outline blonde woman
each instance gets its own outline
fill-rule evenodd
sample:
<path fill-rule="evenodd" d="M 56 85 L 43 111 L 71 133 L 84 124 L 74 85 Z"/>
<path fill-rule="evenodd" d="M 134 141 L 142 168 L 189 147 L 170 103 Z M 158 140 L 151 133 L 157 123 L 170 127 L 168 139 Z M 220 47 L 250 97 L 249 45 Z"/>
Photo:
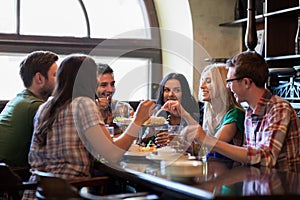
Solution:
<path fill-rule="evenodd" d="M 214 64 L 206 66 L 201 75 L 199 90 L 199 100 L 204 103 L 204 111 L 202 129 L 209 135 L 213 136 L 219 140 L 239 146 L 242 146 L 244 142 L 244 121 L 245 115 L 243 107 L 238 103 L 236 101 L 230 89 L 226 87 L 227 68 L 225 64 Z M 165 110 L 174 114 L 182 116 L 189 125 L 197 125 L 197 123 L 178 101 L 167 101 L 163 107 Z M 222 158 L 227 158 L 216 152 L 210 151 L 210 156 Z"/>
<path fill-rule="evenodd" d="M 199 100 L 203 102 L 204 104 L 203 129 L 209 134 L 214 136 L 223 141 L 240 146 L 243 144 L 244 122 L 244 118 L 245 116 L 243 107 L 238 103 L 236 101 L 230 89 L 226 87 L 226 80 L 228 69 L 226 68 L 226 64 L 221 63 L 219 64 L 213 64 L 206 66 L 201 75 L 199 90 Z"/>

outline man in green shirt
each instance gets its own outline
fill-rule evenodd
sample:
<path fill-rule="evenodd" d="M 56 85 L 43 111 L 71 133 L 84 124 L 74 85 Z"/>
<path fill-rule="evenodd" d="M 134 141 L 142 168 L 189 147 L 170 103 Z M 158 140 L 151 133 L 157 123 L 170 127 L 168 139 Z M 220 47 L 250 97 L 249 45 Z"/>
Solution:
<path fill-rule="evenodd" d="M 28 166 L 28 156 L 33 130 L 33 119 L 38 108 L 42 103 L 46 101 L 53 91 L 56 79 L 56 72 L 58 67 L 56 62 L 58 59 L 57 55 L 48 51 L 34 51 L 27 56 L 20 64 L 20 73 L 25 89 L 14 98 L 7 103 L 0 115 L 0 162 L 4 162 L 9 165 L 15 167 L 19 167 Z"/>

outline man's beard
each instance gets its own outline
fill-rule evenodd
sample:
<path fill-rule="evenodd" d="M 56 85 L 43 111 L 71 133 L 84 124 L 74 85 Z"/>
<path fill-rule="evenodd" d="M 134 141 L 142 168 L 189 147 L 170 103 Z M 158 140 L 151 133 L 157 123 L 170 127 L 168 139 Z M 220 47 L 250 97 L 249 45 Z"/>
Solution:
<path fill-rule="evenodd" d="M 52 94 L 52 92 L 53 90 L 48 87 L 44 87 L 39 90 L 40 97 L 41 95 L 42 100 L 46 101 Z"/>

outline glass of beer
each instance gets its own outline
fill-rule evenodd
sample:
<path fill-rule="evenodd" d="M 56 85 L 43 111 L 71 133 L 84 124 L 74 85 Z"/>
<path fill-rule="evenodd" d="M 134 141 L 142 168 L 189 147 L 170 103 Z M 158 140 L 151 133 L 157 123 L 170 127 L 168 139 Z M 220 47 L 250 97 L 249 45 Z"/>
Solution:
<path fill-rule="evenodd" d="M 168 132 L 169 146 L 170 146 L 178 151 L 176 152 L 182 152 L 183 150 L 182 146 L 183 144 L 183 138 L 182 134 L 183 126 L 181 125 L 169 125 L 168 128 Z"/>

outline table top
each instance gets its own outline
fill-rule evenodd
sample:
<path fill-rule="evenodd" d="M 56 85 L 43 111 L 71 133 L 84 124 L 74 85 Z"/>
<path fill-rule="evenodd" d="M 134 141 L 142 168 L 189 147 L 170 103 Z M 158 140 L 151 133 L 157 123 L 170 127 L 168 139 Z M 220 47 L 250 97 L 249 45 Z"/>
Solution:
<path fill-rule="evenodd" d="M 300 196 L 300 175 L 296 169 L 293 171 L 285 171 L 269 168 L 246 166 L 239 163 L 228 160 L 212 158 L 208 158 L 207 162 L 201 162 L 201 170 L 191 175 L 187 175 L 183 168 L 178 174 L 174 175 L 169 173 L 172 162 L 161 159 L 157 160 L 148 159 L 144 156 L 124 156 L 121 162 L 115 165 L 109 165 L 103 163 L 99 163 L 98 167 L 107 172 L 149 187 L 160 192 L 166 192 L 175 196 L 179 195 L 183 198 L 196 199 L 215 199 L 235 197 L 240 198 L 257 196 L 269 198 L 274 198 L 274 196 L 281 196 L 285 198 L 289 197 Z"/>

